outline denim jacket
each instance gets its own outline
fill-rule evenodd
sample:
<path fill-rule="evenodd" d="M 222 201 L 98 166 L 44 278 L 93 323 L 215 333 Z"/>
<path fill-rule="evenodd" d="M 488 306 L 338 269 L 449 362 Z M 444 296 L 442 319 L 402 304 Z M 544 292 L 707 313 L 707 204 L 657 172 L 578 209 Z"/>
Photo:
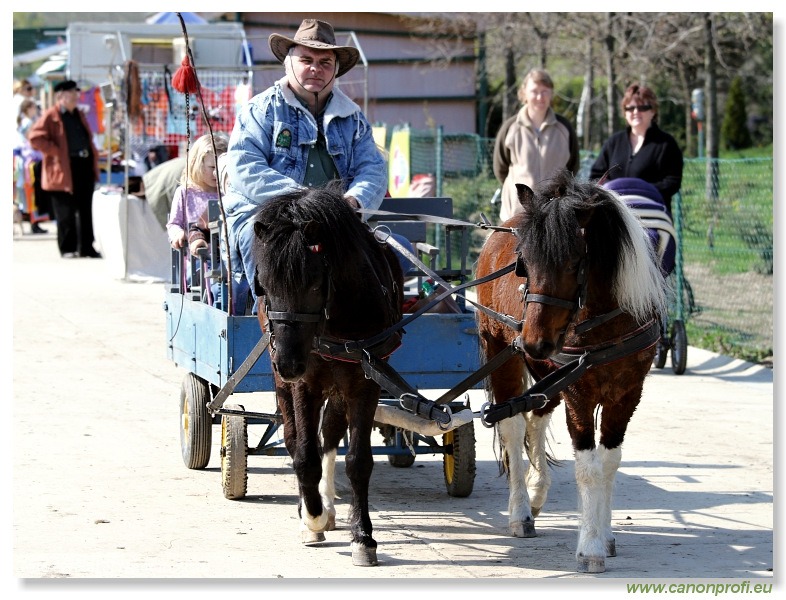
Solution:
<path fill-rule="evenodd" d="M 301 188 L 306 171 L 308 154 L 317 139 L 317 122 L 308 110 L 302 105 L 288 86 L 286 76 L 244 106 L 238 114 L 230 140 L 226 157 L 229 184 L 225 194 L 224 203 L 230 227 L 235 228 L 254 214 L 265 201 L 284 192 Z M 323 127 L 329 152 L 345 184 L 346 194 L 355 197 L 362 208 L 375 209 L 379 207 L 387 189 L 387 165 L 373 138 L 371 127 L 358 106 L 339 89 L 334 88 L 325 110 Z"/>

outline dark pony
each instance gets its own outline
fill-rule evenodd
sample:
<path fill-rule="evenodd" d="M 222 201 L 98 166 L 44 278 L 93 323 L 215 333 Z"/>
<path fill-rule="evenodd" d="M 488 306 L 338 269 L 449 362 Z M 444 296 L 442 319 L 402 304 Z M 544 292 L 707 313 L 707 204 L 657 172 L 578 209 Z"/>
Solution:
<path fill-rule="evenodd" d="M 644 380 L 652 362 L 666 303 L 665 283 L 643 227 L 617 195 L 594 184 L 576 181 L 567 171 L 540 185 L 537 194 L 525 185 L 516 185 L 522 210 L 504 224 L 515 231 L 496 231 L 487 238 L 478 260 L 476 275 L 480 278 L 518 260 L 517 271 L 477 287 L 479 303 L 503 315 L 524 315 L 521 333 L 492 314 L 477 313 L 482 350 L 488 360 L 514 344 L 517 350 L 512 359 L 489 376 L 487 389 L 494 409 L 523 394 L 531 378 L 554 391 L 546 404 L 497 420 L 502 463 L 507 472 L 510 486 L 509 523 L 514 537 L 536 537 L 534 519 L 544 506 L 550 484 L 545 438 L 551 415 L 561 400 L 565 400 L 567 423 L 573 446 L 580 508 L 579 534 L 576 555 L 579 571 L 603 572 L 606 558 L 617 553 L 611 528 L 612 488 L 621 457 L 621 446 L 629 421 L 641 397 Z M 552 387 L 549 375 L 564 365 L 582 365 L 587 369 L 574 381 Z M 595 439 L 595 411 L 600 411 L 598 444 Z M 522 454 L 525 449 L 530 462 L 528 470 Z"/>
<path fill-rule="evenodd" d="M 353 565 L 377 565 L 376 550 L 368 508 L 368 492 L 373 463 L 370 437 L 380 393 L 379 385 L 364 375 L 357 353 L 343 353 L 347 341 L 367 340 L 401 321 L 402 271 L 392 249 L 378 241 L 335 187 L 290 192 L 266 203 L 254 220 L 253 256 L 256 265 L 255 290 L 260 302 L 259 319 L 262 330 L 271 332 L 271 356 L 277 399 L 284 427 L 284 441 L 298 479 L 302 542 L 309 543 L 324 541 L 324 531 L 335 529 L 334 483 L 333 478 L 338 444 L 349 428 L 349 444 L 346 456 L 346 472 L 352 488 L 349 522 L 351 531 Z M 401 341 L 397 332 L 370 350 L 380 357 L 390 353 Z"/>

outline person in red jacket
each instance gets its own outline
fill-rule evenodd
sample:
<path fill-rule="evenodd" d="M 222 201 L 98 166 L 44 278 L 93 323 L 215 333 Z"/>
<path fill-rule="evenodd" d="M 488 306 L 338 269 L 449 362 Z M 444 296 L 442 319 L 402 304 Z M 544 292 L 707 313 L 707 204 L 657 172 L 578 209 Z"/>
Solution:
<path fill-rule="evenodd" d="M 93 142 L 90 127 L 84 115 L 77 107 L 80 90 L 75 81 L 67 80 L 58 83 L 54 88 L 56 104 L 42 114 L 38 121 L 31 127 L 28 137 L 30 145 L 43 154 L 42 169 L 42 188 L 49 192 L 57 225 L 57 240 L 61 256 L 66 258 L 79 257 L 102 257 L 93 247 L 92 198 L 95 185 L 99 179 L 98 152 Z"/>

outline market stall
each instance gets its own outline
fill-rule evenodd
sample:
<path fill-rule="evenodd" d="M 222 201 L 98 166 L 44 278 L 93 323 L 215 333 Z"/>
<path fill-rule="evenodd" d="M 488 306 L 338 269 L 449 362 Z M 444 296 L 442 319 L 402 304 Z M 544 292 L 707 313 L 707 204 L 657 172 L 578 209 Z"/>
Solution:
<path fill-rule="evenodd" d="M 185 153 L 190 143 L 210 130 L 230 133 L 238 108 L 251 97 L 253 86 L 250 51 L 241 23 L 188 24 L 188 45 L 180 24 L 71 23 L 68 29 L 68 58 L 66 77 L 79 82 L 83 90 L 81 101 L 96 134 L 97 144 L 102 152 L 102 184 L 92 197 L 95 239 L 113 277 L 137 281 L 164 281 L 168 279 L 170 255 L 165 229 L 144 199 L 132 194 L 135 181 L 156 165 Z M 202 93 L 185 96 L 172 88 L 172 78 L 187 51 L 188 46 L 198 71 Z"/>

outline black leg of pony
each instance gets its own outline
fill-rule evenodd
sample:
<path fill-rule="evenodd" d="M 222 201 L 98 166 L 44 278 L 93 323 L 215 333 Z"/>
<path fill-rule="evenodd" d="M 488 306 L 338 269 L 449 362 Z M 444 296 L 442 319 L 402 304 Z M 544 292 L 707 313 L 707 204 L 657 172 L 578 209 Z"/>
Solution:
<path fill-rule="evenodd" d="M 293 461 L 293 466 L 299 482 L 301 507 L 302 539 L 305 543 L 324 540 L 324 536 L 314 536 L 313 533 L 320 533 L 324 531 L 327 524 L 327 515 L 323 510 L 319 488 L 319 484 L 322 474 L 320 451 L 318 439 L 318 428 L 321 399 L 309 393 L 306 385 L 299 383 L 292 385 L 295 417 L 296 421 L 297 441 Z"/>
<path fill-rule="evenodd" d="M 334 503 L 335 497 L 335 465 L 338 446 L 347 432 L 346 408 L 343 400 L 339 397 L 331 397 L 326 403 L 322 418 L 322 426 L 321 430 L 322 438 L 322 479 L 320 483 L 320 490 L 324 508 L 328 513 L 327 531 L 336 529 L 336 511 Z"/>
<path fill-rule="evenodd" d="M 357 566 L 374 566 L 378 564 L 376 552 L 377 544 L 372 535 L 372 525 L 368 509 L 368 498 L 369 484 L 373 467 L 373 458 L 370 438 L 373 427 L 374 416 L 379 396 L 379 386 L 367 380 L 363 380 L 362 384 L 354 388 L 357 394 L 349 408 L 350 436 L 349 447 L 346 456 L 346 471 L 353 491 L 352 502 L 350 508 L 349 519 L 352 536 L 352 554 L 353 564 Z"/>

